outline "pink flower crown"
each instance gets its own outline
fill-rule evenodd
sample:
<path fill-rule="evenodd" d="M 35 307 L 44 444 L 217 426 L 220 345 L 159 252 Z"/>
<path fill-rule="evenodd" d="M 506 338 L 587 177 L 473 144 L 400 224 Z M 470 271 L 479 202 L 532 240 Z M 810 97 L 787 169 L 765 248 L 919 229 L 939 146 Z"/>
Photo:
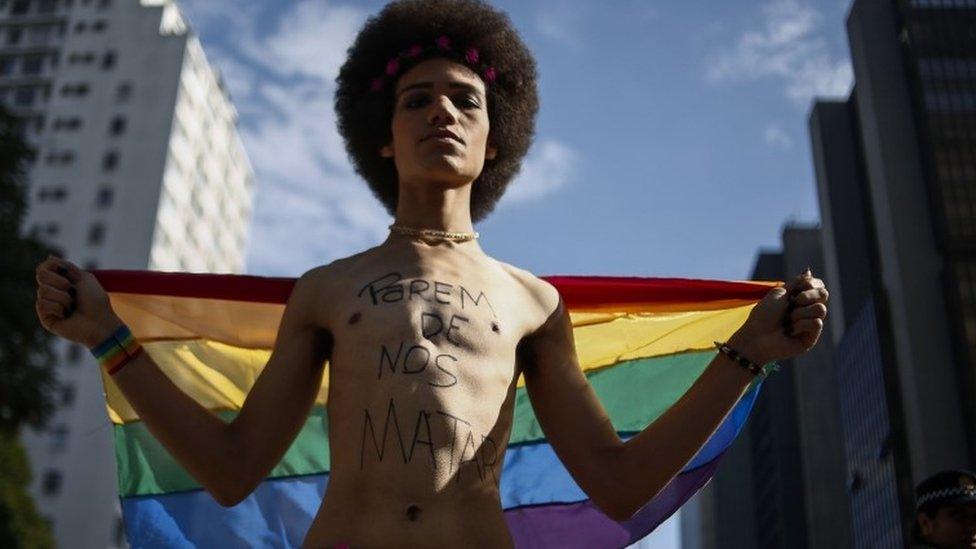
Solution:
<path fill-rule="evenodd" d="M 381 90 L 388 80 L 392 81 L 401 69 L 401 59 L 410 59 L 415 58 L 425 52 L 435 48 L 440 51 L 448 52 L 452 50 L 450 40 L 445 34 L 436 38 L 433 46 L 424 47 L 419 44 L 414 44 L 388 60 L 383 74 L 372 79 L 370 89 L 373 93 Z M 494 67 L 482 62 L 477 48 L 471 46 L 464 52 L 463 61 L 478 74 L 488 86 L 498 78 L 498 72 Z"/>

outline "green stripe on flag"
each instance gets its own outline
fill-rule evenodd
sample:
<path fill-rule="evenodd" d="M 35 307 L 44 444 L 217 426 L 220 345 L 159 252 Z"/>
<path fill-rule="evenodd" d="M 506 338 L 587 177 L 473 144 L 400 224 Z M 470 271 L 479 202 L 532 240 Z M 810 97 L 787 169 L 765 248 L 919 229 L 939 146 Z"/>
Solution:
<path fill-rule="evenodd" d="M 628 361 L 587 373 L 587 378 L 612 419 L 613 425 L 618 432 L 639 431 L 655 420 L 687 391 L 716 355 L 716 351 L 696 351 Z M 142 421 L 115 426 L 115 440 L 120 497 L 161 494 L 202 488 L 150 433 Z M 324 406 L 315 406 L 295 440 L 281 461 L 267 477 L 271 478 L 324 473 L 330 470 L 327 426 Z M 544 439 L 524 387 L 517 389 L 513 426 L 509 445 L 535 443 Z M 215 412 L 225 421 L 230 422 L 237 412 Z"/>

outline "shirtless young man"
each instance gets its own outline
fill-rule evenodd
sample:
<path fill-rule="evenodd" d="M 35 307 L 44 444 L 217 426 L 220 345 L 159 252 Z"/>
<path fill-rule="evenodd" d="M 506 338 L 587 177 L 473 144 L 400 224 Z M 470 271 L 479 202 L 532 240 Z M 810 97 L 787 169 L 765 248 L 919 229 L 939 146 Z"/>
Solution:
<path fill-rule="evenodd" d="M 643 432 L 623 443 L 578 365 L 569 317 L 555 288 L 529 273 L 490 258 L 470 235 L 409 236 L 395 231 L 379 246 L 307 272 L 297 281 L 286 306 L 273 353 L 234 421 L 226 424 L 180 391 L 144 352 L 115 375 L 117 384 L 153 434 L 220 504 L 231 506 L 248 496 L 281 458 L 310 411 L 328 362 L 330 381 L 327 405 L 332 468 L 324 499 L 303 545 L 318 548 L 347 543 L 354 547 L 504 547 L 512 544 L 501 508 L 498 480 L 511 427 L 516 380 L 523 372 L 530 400 L 546 436 L 575 480 L 607 515 L 621 521 L 631 516 L 677 474 L 721 422 L 753 380 L 753 374 L 719 353 L 685 397 Z M 359 55 L 378 34 L 390 41 L 389 52 L 408 51 L 370 87 L 391 102 L 388 142 L 373 149 L 376 162 L 387 162 L 396 179 L 393 196 L 376 191 L 395 212 L 395 226 L 471 234 L 473 221 L 488 212 L 528 146 L 512 151 L 496 140 L 512 116 L 534 116 L 534 68 L 505 66 L 514 59 L 532 63 L 506 17 L 481 3 L 468 0 L 424 0 L 390 5 L 362 32 L 349 56 Z M 769 292 L 728 344 L 759 364 L 804 353 L 819 339 L 828 295 L 821 281 L 807 274 Z M 62 259 L 50 258 L 37 268 L 37 314 L 48 331 L 94 348 L 122 324 L 94 276 Z M 340 96 L 357 73 L 350 61 L 340 75 Z M 358 169 L 373 184 L 374 173 L 349 145 Z M 516 154 L 514 169 L 491 172 L 507 155 Z M 509 106 L 496 119 L 489 117 L 492 98 Z M 523 109 L 508 93 L 530 93 Z M 495 184 L 495 196 L 486 198 L 478 184 Z M 514 87 L 504 78 L 524 72 Z M 421 27 L 436 19 L 435 31 Z M 490 61 L 498 74 L 484 69 Z"/>

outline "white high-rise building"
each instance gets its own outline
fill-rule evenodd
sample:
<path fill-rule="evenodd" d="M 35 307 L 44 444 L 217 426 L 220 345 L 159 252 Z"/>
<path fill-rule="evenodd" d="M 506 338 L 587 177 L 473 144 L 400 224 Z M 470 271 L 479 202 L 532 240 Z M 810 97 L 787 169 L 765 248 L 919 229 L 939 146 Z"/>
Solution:
<path fill-rule="evenodd" d="M 0 102 L 25 120 L 24 134 L 37 148 L 37 156 L 29 171 L 30 197 L 23 231 L 36 231 L 68 259 L 88 269 L 104 268 L 239 273 L 244 269 L 245 237 L 252 211 L 254 176 L 236 128 L 237 114 L 220 77 L 209 65 L 201 46 L 172 0 L 0 0 Z M 86 349 L 58 340 L 59 408 L 45 432 L 23 432 L 35 479 L 32 490 L 41 513 L 49 519 L 60 547 L 97 548 L 124 546 L 117 493 L 112 425 L 107 418 L 98 366 Z"/>

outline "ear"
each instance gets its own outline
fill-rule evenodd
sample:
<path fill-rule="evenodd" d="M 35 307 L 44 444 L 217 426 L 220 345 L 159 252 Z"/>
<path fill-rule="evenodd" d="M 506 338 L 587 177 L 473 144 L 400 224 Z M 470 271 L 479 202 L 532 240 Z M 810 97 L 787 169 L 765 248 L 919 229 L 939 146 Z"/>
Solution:
<path fill-rule="evenodd" d="M 385 145 L 381 147 L 379 153 L 381 157 L 386 158 L 390 158 L 394 157 L 392 145 Z"/>
<path fill-rule="evenodd" d="M 923 536 L 927 536 L 931 534 L 933 529 L 933 521 L 927 514 L 923 512 L 919 512 L 916 517 L 916 519 L 918 522 L 920 532 Z"/>
<path fill-rule="evenodd" d="M 489 160 L 496 158 L 497 154 L 497 149 L 493 146 L 489 144 L 486 147 L 486 151 L 485 158 Z"/>

